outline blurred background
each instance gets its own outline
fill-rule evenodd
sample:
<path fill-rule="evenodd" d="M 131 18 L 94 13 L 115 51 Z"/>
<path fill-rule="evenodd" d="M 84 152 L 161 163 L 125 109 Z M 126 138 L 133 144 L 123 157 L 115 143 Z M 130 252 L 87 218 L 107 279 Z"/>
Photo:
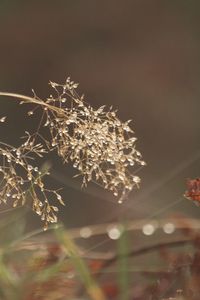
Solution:
<path fill-rule="evenodd" d="M 111 105 L 118 110 L 119 117 L 123 120 L 133 119 L 132 126 L 138 139 L 137 146 L 148 165 L 140 171 L 142 182 L 140 190 L 133 191 L 125 203 L 120 206 L 112 195 L 91 183 L 87 189 L 81 190 L 80 180 L 72 178 L 72 169 L 62 165 L 55 157 L 51 158 L 52 170 L 51 184 L 63 188 L 63 196 L 67 206 L 59 214 L 60 219 L 69 228 L 114 222 L 124 219 L 132 220 L 145 219 L 160 219 L 176 214 L 199 218 L 200 210 L 183 196 L 187 178 L 194 178 L 200 176 L 200 141 L 199 137 L 200 127 L 199 115 L 200 111 L 200 19 L 199 10 L 200 6 L 198 1 L 148 1 L 138 0 L 132 1 L 104 0 L 98 1 L 92 0 L 22 1 L 0 0 L 0 90 L 30 95 L 32 87 L 40 98 L 46 98 L 50 93 L 49 80 L 61 83 L 69 76 L 76 82 L 80 82 L 79 93 L 84 93 L 87 100 L 92 106 Z M 37 126 L 37 116 L 31 119 L 26 116 L 27 106 L 19 107 L 17 103 L 7 98 L 0 98 L 0 116 L 8 115 L 8 122 L 0 127 L 1 140 L 17 146 L 20 142 L 19 137 L 23 134 L 25 129 L 34 130 Z M 39 219 L 31 214 L 32 226 L 41 226 Z"/>

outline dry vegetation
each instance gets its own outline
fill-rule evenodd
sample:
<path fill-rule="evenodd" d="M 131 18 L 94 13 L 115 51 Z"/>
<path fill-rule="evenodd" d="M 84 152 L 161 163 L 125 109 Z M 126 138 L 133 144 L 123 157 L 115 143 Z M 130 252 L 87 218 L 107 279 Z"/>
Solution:
<path fill-rule="evenodd" d="M 48 189 L 44 184 L 43 177 L 49 173 L 49 170 L 41 170 L 35 163 L 35 156 L 44 157 L 47 152 L 56 151 L 61 158 L 64 164 L 71 163 L 78 171 L 77 176 L 81 175 L 83 179 L 83 186 L 87 186 L 87 183 L 91 181 L 96 182 L 119 198 L 117 202 L 121 203 L 132 189 L 139 186 L 140 179 L 135 173 L 139 166 L 145 165 L 140 153 L 135 147 L 136 139 L 131 128 L 129 126 L 130 121 L 123 122 L 117 117 L 116 112 L 111 109 L 106 111 L 105 106 L 95 109 L 85 102 L 83 95 L 80 97 L 76 91 L 78 84 L 76 84 L 68 78 L 64 84 L 49 82 L 55 93 L 45 100 L 38 98 L 35 93 L 33 97 L 27 97 L 22 95 L 6 93 L 0 93 L 1 96 L 8 96 L 14 99 L 20 100 L 20 104 L 34 104 L 34 108 L 27 115 L 32 116 L 36 111 L 41 110 L 41 118 L 39 126 L 36 132 L 30 134 L 26 132 L 27 139 L 21 146 L 17 148 L 1 143 L 0 153 L 1 157 L 1 169 L 2 179 L 0 187 L 0 201 L 6 204 L 9 200 L 14 199 L 13 206 L 20 204 L 24 205 L 27 199 L 31 199 L 33 211 L 40 215 L 43 222 L 44 220 L 44 229 L 47 229 L 49 223 L 57 222 L 56 212 L 58 211 L 58 205 L 49 203 L 49 193 L 53 194 L 62 205 L 65 205 L 58 191 Z M 0 122 L 5 122 L 7 118 L 3 116 Z"/>
<path fill-rule="evenodd" d="M 84 252 L 77 247 L 66 231 L 59 229 L 54 231 L 55 235 L 50 242 L 45 242 L 40 239 L 34 241 L 29 239 L 40 232 L 36 231 L 26 235 L 24 231 L 23 215 L 17 216 L 19 211 L 13 209 L 11 218 L 1 218 L 0 227 L 2 235 L 0 253 L 0 300 L 41 300 L 88 299 L 97 300 L 114 299 L 129 300 L 199 300 L 199 267 L 200 263 L 199 240 L 199 233 L 188 220 L 182 219 L 176 225 L 184 233 L 184 238 L 133 250 L 128 247 L 126 239 L 127 230 L 123 229 L 120 235 L 117 251 L 109 258 L 90 258 L 90 255 L 84 256 Z M 48 153 L 54 151 L 62 160 L 63 164 L 71 163 L 77 171 L 77 176 L 82 176 L 82 183 L 84 187 L 91 181 L 99 184 L 117 197 L 119 203 L 123 202 L 132 189 L 139 187 L 140 177 L 135 173 L 145 164 L 140 153 L 135 146 L 136 138 L 132 130 L 129 126 L 130 121 L 122 122 L 117 116 L 113 109 L 106 110 L 105 106 L 95 109 L 84 101 L 84 96 L 79 96 L 75 89 L 79 86 L 68 78 L 64 84 L 50 83 L 54 93 L 44 101 L 34 94 L 32 98 L 23 95 L 1 92 L 0 96 L 7 96 L 11 99 L 19 100 L 21 104 L 31 104 L 32 109 L 27 112 L 30 117 L 37 111 L 41 114 L 40 122 L 36 131 L 32 133 L 26 131 L 21 146 L 15 147 L 0 141 L 0 204 L 10 204 L 14 207 L 26 205 L 39 215 L 44 224 L 43 228 L 47 230 L 50 223 L 57 223 L 58 204 L 65 205 L 59 190 L 49 189 L 44 178 L 50 173 L 48 165 L 39 166 L 37 158 L 45 158 Z M 130 259 L 156 251 L 167 266 L 161 270 L 159 264 L 148 270 L 134 270 L 130 278 L 129 268 Z M 200 197 L 200 179 L 188 180 L 188 189 L 185 193 L 185 197 L 199 205 Z M 180 250 L 180 246 L 190 246 L 190 252 L 184 249 Z M 1 116 L 0 120 L 1 124 L 7 121 L 6 116 Z M 102 274 L 110 273 L 115 276 L 103 278 Z M 116 274 L 120 279 L 116 279 Z"/>

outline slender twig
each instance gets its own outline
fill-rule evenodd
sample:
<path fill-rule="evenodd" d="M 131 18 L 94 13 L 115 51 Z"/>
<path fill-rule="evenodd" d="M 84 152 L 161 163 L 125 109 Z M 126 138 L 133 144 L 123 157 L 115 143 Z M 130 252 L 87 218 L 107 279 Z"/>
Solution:
<path fill-rule="evenodd" d="M 57 112 L 58 113 L 62 114 L 63 111 L 57 107 L 50 105 L 47 103 L 41 100 L 39 100 L 33 97 L 30 97 L 23 95 L 15 93 L 1 92 L 0 91 L 0 96 L 4 96 L 9 97 L 12 99 L 18 100 L 22 100 L 28 103 L 37 104 L 41 106 L 47 107 L 48 108 L 52 110 Z"/>
<path fill-rule="evenodd" d="M 149 246 L 135 250 L 132 251 L 127 254 L 128 257 L 134 257 L 138 256 L 154 251 L 159 250 L 163 248 L 170 247 L 170 248 L 179 247 L 189 244 L 193 244 L 195 241 L 194 237 L 193 239 L 185 239 L 172 241 L 161 243 L 156 244 L 151 246 Z M 107 268 L 112 264 L 116 262 L 119 258 L 119 255 L 117 254 L 112 257 L 112 258 L 105 261 L 102 267 L 103 268 Z"/>

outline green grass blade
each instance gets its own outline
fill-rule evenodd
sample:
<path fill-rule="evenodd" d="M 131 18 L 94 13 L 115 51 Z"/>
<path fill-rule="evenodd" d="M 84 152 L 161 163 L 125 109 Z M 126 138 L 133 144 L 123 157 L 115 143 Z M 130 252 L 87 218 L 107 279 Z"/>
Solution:
<path fill-rule="evenodd" d="M 66 253 L 68 255 L 72 262 L 76 270 L 80 277 L 80 278 L 86 289 L 88 294 L 92 300 L 105 300 L 105 296 L 100 288 L 94 280 L 87 266 L 84 261 L 80 256 L 80 254 L 77 247 L 73 241 L 66 232 L 62 229 L 59 229 L 55 231 L 55 232 L 58 239 L 63 246 Z"/>
<path fill-rule="evenodd" d="M 129 268 L 128 255 L 129 251 L 128 236 L 128 232 L 125 228 L 124 225 L 121 230 L 121 235 L 118 241 L 118 257 L 119 255 L 118 262 L 118 270 L 119 278 L 118 276 L 119 286 L 119 292 L 120 290 L 119 299 L 122 300 L 128 300 L 129 296 L 129 271 L 128 273 Z"/>

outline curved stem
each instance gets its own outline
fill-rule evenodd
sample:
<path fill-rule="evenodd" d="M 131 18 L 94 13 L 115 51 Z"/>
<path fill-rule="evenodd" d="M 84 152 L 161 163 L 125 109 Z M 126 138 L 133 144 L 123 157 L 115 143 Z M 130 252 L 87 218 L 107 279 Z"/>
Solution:
<path fill-rule="evenodd" d="M 166 242 L 160 243 L 142 248 L 135 250 L 132 251 L 127 254 L 128 257 L 135 257 L 154 251 L 162 249 L 165 247 L 172 247 L 170 248 L 178 247 L 189 244 L 193 244 L 195 241 L 194 237 L 189 239 L 185 238 L 187 239 L 183 239 Z M 103 268 L 107 268 L 111 265 L 118 260 L 119 256 L 120 255 L 116 254 L 110 259 L 106 261 L 105 262 L 102 267 Z"/>
<path fill-rule="evenodd" d="M 25 102 L 30 103 L 37 104 L 48 108 L 57 112 L 58 113 L 62 114 L 62 111 L 58 108 L 54 106 L 48 104 L 41 100 L 39 100 L 33 97 L 30 97 L 23 95 L 15 93 L 1 92 L 0 91 L 0 96 L 4 96 L 12 98 L 14 98 L 25 101 Z"/>

